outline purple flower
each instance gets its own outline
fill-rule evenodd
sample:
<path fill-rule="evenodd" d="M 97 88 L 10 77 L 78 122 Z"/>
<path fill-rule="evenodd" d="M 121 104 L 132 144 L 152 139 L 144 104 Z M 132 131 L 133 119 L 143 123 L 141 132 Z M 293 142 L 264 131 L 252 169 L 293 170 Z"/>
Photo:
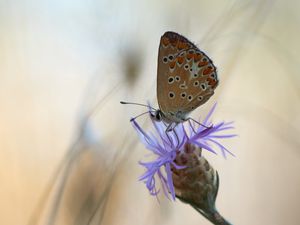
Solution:
<path fill-rule="evenodd" d="M 203 121 L 199 120 L 200 125 L 197 123 L 188 121 L 186 126 L 179 124 L 170 132 L 166 132 L 166 125 L 162 122 L 151 120 L 154 128 L 154 132 L 145 132 L 133 118 L 132 123 L 145 146 L 151 151 L 156 158 L 152 161 L 146 162 L 140 162 L 140 164 L 146 168 L 146 172 L 140 177 L 140 181 L 144 181 L 151 195 L 157 195 L 160 191 L 157 187 L 156 183 L 157 179 L 160 181 L 162 189 L 168 198 L 170 193 L 174 201 L 175 199 L 175 194 L 172 176 L 171 167 L 173 166 L 177 169 L 182 169 L 186 167 L 177 165 L 175 161 L 176 155 L 183 151 L 185 144 L 193 144 L 203 149 L 205 149 L 217 155 L 217 150 L 220 150 L 225 159 L 227 154 L 234 156 L 231 152 L 220 143 L 218 139 L 229 138 L 236 136 L 235 134 L 221 134 L 218 132 L 233 129 L 232 122 L 227 123 L 225 122 L 221 122 L 213 124 L 210 119 L 217 105 L 215 104 L 204 119 Z"/>

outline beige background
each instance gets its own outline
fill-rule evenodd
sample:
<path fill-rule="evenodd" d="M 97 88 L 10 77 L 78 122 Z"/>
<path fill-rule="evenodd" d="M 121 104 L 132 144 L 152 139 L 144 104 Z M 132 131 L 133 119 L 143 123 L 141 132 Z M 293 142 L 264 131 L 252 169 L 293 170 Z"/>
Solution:
<path fill-rule="evenodd" d="M 300 41 L 300 2 L 295 0 L 281 1 L 264 0 L 240 1 L 137 1 L 86 1 L 74 0 L 10 1 L 0 0 L 0 224 L 14 225 L 27 224 L 105 224 L 109 225 L 156 224 L 188 225 L 210 224 L 190 207 L 179 202 L 173 203 L 163 199 L 158 203 L 155 198 L 149 196 L 144 185 L 136 180 L 144 170 L 137 164 L 138 160 L 145 159 L 146 151 L 140 143 L 128 120 L 145 109 L 137 107 L 120 105 L 119 100 L 129 100 L 143 103 L 149 100 L 156 106 L 156 71 L 158 43 L 161 35 L 169 29 L 183 34 L 193 41 L 213 59 L 219 70 L 220 84 L 212 99 L 193 113 L 194 117 L 204 114 L 214 102 L 219 101 L 214 120 L 234 120 L 239 137 L 225 142 L 227 147 L 237 154 L 235 158 L 230 157 L 226 160 L 219 156 L 213 156 L 208 152 L 204 154 L 219 172 L 221 180 L 217 206 L 221 213 L 234 224 L 254 225 L 300 224 L 300 174 L 300 74 Z"/>

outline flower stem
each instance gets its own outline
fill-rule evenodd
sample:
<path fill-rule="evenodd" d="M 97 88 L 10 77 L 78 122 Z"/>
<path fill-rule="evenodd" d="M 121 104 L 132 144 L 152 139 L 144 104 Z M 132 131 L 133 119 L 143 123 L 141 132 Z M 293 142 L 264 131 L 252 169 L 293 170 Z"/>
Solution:
<path fill-rule="evenodd" d="M 205 212 L 198 208 L 192 205 L 194 209 L 198 211 L 200 214 L 206 218 L 211 222 L 216 225 L 233 225 L 225 219 L 216 209 L 214 209 L 209 212 Z"/>

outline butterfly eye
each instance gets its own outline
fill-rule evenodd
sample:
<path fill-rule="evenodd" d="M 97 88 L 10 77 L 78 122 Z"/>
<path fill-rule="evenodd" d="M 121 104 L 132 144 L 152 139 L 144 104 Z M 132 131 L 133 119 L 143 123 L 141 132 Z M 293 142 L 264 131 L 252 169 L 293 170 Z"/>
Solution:
<path fill-rule="evenodd" d="M 202 60 L 203 62 L 207 62 L 209 60 L 207 58 L 203 58 Z"/>
<path fill-rule="evenodd" d="M 194 54 L 195 51 L 192 49 L 187 52 L 190 54 Z"/>
<path fill-rule="evenodd" d="M 175 79 L 178 83 L 180 81 L 180 77 L 178 76 L 176 76 Z"/>
<path fill-rule="evenodd" d="M 173 99 L 175 97 L 175 93 L 173 92 L 169 92 L 169 98 Z"/>
<path fill-rule="evenodd" d="M 155 116 L 156 120 L 160 121 L 162 117 L 160 112 L 157 112 Z"/>
<path fill-rule="evenodd" d="M 167 63 L 168 62 L 168 58 L 167 57 L 163 57 L 163 59 L 162 59 L 164 63 Z"/>
<path fill-rule="evenodd" d="M 188 99 L 190 102 L 193 98 L 193 96 L 191 95 L 190 96 L 189 94 Z"/>
<path fill-rule="evenodd" d="M 212 76 L 210 77 L 214 79 L 215 78 L 215 74 L 213 72 L 210 76 Z"/>
<path fill-rule="evenodd" d="M 181 93 L 181 98 L 185 98 L 186 97 L 186 93 L 184 92 Z"/>
<path fill-rule="evenodd" d="M 171 76 L 170 78 L 169 76 L 168 83 L 171 84 L 174 82 L 174 78 Z"/>
<path fill-rule="evenodd" d="M 184 67 L 185 70 L 188 70 L 189 68 L 189 64 L 185 64 Z"/>
<path fill-rule="evenodd" d="M 194 73 L 196 74 L 193 74 L 193 77 L 196 78 L 198 77 L 198 74 Z"/>

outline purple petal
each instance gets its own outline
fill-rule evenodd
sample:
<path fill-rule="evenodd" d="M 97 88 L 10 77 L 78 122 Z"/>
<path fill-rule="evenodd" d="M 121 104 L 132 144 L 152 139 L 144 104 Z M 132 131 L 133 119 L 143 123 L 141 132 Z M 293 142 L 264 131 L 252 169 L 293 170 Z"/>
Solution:
<path fill-rule="evenodd" d="M 175 126 L 173 130 L 169 132 L 166 132 L 166 127 L 164 123 L 155 121 L 151 119 L 154 129 L 154 133 L 144 131 L 134 119 L 132 123 L 140 138 L 148 150 L 150 150 L 156 157 L 156 159 L 148 162 L 138 162 L 147 170 L 138 179 L 144 182 L 150 194 L 156 196 L 160 191 L 157 187 L 157 179 L 159 179 L 161 185 L 164 193 L 167 197 L 172 196 L 172 199 L 175 200 L 175 193 L 172 176 L 171 167 L 170 163 L 177 169 L 183 169 L 187 167 L 178 165 L 174 161 L 177 151 L 184 151 L 184 145 L 190 143 L 194 144 L 215 154 L 217 153 L 214 147 L 221 151 L 224 157 L 226 158 L 227 153 L 234 155 L 219 142 L 222 139 L 235 137 L 235 134 L 223 134 L 218 132 L 233 129 L 232 122 L 221 122 L 213 124 L 209 121 L 216 107 L 216 103 L 209 112 L 202 123 L 205 126 L 210 126 L 208 129 L 202 126 L 198 126 L 195 122 L 189 121 L 189 133 L 185 132 L 187 127 L 182 123 Z M 164 168 L 164 173 L 161 172 L 162 168 Z"/>
<path fill-rule="evenodd" d="M 238 136 L 235 134 L 231 134 L 233 135 L 214 135 L 208 136 L 211 138 L 230 138 Z"/>
<path fill-rule="evenodd" d="M 218 142 L 212 139 L 209 139 L 209 140 L 218 146 L 222 151 L 223 155 L 225 154 L 226 156 L 225 151 L 231 155 L 235 157 L 235 155 L 222 145 Z"/>
<path fill-rule="evenodd" d="M 169 199 L 168 195 L 169 197 L 167 182 L 166 178 L 164 177 L 160 170 L 158 170 L 158 176 L 161 182 L 161 185 L 163 189 L 163 191 L 166 197 L 167 196 Z"/>
<path fill-rule="evenodd" d="M 173 198 L 174 201 L 175 199 L 175 192 L 173 183 L 172 174 L 170 168 L 170 164 L 168 163 L 165 165 L 167 177 L 169 190 L 170 190 L 172 198 Z"/>
<path fill-rule="evenodd" d="M 205 126 L 213 113 L 216 107 L 217 103 L 215 103 L 205 118 L 203 122 L 203 123 Z"/>
<path fill-rule="evenodd" d="M 193 143 L 201 148 L 203 148 L 217 155 L 217 153 L 210 147 L 208 146 L 210 145 L 206 145 L 197 141 L 193 141 L 192 143 Z"/>

